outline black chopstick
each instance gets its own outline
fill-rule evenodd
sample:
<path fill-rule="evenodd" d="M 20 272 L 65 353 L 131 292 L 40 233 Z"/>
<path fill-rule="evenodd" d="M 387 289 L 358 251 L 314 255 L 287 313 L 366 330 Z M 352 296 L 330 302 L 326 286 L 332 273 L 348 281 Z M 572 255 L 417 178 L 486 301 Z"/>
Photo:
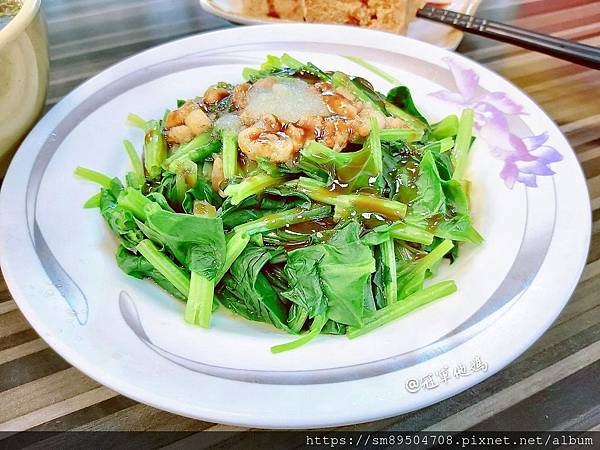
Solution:
<path fill-rule="evenodd" d="M 449 25 L 464 31 L 522 47 L 595 69 L 600 69 L 600 48 L 548 35 L 493 21 L 472 16 L 440 8 L 426 6 L 417 12 L 418 17 Z"/>

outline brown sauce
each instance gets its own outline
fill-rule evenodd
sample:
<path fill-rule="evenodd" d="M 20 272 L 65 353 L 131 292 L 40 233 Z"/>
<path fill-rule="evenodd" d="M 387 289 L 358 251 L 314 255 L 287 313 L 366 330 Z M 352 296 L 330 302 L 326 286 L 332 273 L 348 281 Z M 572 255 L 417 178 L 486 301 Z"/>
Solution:
<path fill-rule="evenodd" d="M 297 71 L 296 76 L 297 78 L 301 79 L 309 84 L 315 84 L 321 81 L 321 79 L 312 73 L 302 70 L 298 72 Z"/>
<path fill-rule="evenodd" d="M 211 204 L 205 201 L 195 201 L 193 207 L 193 213 L 194 215 L 211 217 L 215 217 L 217 213 L 215 207 Z"/>
<path fill-rule="evenodd" d="M 303 137 L 304 141 L 311 140 L 315 140 L 319 139 L 322 130 L 314 126 L 313 124 L 301 125 L 299 123 L 295 123 L 294 126 L 295 126 L 303 131 Z"/>
<path fill-rule="evenodd" d="M 313 234 L 329 230 L 335 227 L 336 224 L 330 216 L 326 218 L 314 220 L 295 224 L 291 224 L 286 226 L 286 230 L 296 233 L 303 234 Z"/>
<path fill-rule="evenodd" d="M 361 221 L 363 225 L 367 228 L 375 228 L 381 225 L 388 224 L 389 220 L 382 216 L 374 213 L 361 213 Z"/>
<path fill-rule="evenodd" d="M 432 231 L 436 229 L 439 224 L 443 221 L 444 217 L 444 216 L 440 214 L 437 214 L 427 218 L 427 227 L 429 231 Z"/>
<path fill-rule="evenodd" d="M 301 248 L 307 247 L 311 244 L 311 240 L 307 238 L 306 240 L 285 242 L 283 245 L 284 249 L 289 252 L 290 251 Z"/>

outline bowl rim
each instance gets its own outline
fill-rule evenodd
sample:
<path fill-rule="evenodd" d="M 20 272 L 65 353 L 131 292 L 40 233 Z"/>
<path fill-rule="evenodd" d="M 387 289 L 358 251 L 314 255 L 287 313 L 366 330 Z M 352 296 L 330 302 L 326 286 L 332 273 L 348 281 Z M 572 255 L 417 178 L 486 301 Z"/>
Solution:
<path fill-rule="evenodd" d="M 18 37 L 18 35 L 26 29 L 33 20 L 40 9 L 41 0 L 24 0 L 21 8 L 17 14 L 4 28 L 0 30 L 0 49 Z"/>

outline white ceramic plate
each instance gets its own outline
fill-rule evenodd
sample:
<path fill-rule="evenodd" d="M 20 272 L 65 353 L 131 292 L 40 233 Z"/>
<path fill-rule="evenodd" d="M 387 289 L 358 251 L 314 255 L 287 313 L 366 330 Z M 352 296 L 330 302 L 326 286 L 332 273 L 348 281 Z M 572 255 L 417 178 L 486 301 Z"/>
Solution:
<path fill-rule="evenodd" d="M 455 49 L 460 43 L 463 36 L 463 32 L 448 26 L 436 23 L 423 19 L 417 19 L 409 24 L 407 36 L 416 39 L 426 42 L 451 50 Z M 250 16 L 245 13 L 243 7 L 242 0 L 199 0 L 201 5 L 204 10 L 234 23 L 250 25 L 281 23 L 291 23 L 288 21 L 275 18 L 259 18 Z M 447 9 L 465 14 L 474 15 L 482 0 L 454 0 L 440 3 L 448 3 Z"/>
<path fill-rule="evenodd" d="M 274 428 L 321 427 L 367 421 L 403 413 L 429 405 L 469 388 L 508 364 L 534 342 L 552 323 L 571 295 L 585 262 L 590 236 L 590 210 L 584 178 L 571 148 L 554 124 L 528 97 L 502 78 L 471 61 L 429 44 L 376 31 L 328 25 L 273 25 L 230 29 L 183 39 L 146 51 L 114 66 L 77 88 L 47 114 L 23 143 L 5 179 L 0 200 L 0 253 L 2 270 L 17 304 L 39 334 L 65 359 L 96 380 L 129 397 L 175 413 L 221 423 Z M 131 111 L 149 118 L 161 116 L 179 98 L 194 97 L 215 81 L 240 82 L 242 67 L 259 65 L 267 53 L 285 52 L 328 69 L 338 69 L 373 80 L 375 87 L 386 92 L 392 85 L 341 55 L 364 57 L 408 85 L 423 113 L 433 121 L 467 106 L 475 108 L 478 138 L 472 152 L 470 173 L 475 224 L 487 241 L 480 247 L 465 245 L 457 265 L 442 268 L 436 279 L 455 278 L 460 289 L 456 294 L 352 342 L 341 336 L 323 336 L 296 351 L 273 355 L 268 347 L 290 339 L 273 328 L 238 319 L 220 308 L 209 331 L 182 322 L 182 304 L 148 282 L 132 279 L 121 273 L 114 262 L 115 241 L 97 213 L 81 206 L 97 188 L 71 175 L 78 164 L 121 177 L 129 165 L 120 144 L 124 138 L 140 143 L 141 133 L 126 126 L 123 118 Z"/>

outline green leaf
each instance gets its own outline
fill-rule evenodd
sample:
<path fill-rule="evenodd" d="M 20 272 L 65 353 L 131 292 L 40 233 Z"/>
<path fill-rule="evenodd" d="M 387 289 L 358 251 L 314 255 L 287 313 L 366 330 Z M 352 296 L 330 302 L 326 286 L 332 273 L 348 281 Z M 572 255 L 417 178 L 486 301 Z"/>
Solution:
<path fill-rule="evenodd" d="M 453 165 L 451 160 L 451 156 L 450 152 L 443 152 L 443 153 L 432 151 L 433 156 L 434 156 L 440 177 L 443 181 L 447 181 L 452 178 L 453 170 Z"/>
<path fill-rule="evenodd" d="M 319 263 L 324 257 L 325 250 L 323 245 L 315 245 L 293 251 L 289 253 L 285 271 L 288 281 L 289 289 L 281 293 L 283 297 L 302 307 L 308 311 L 310 317 L 314 317 L 325 313 L 327 309 L 327 299 L 323 290 L 320 279 Z"/>
<path fill-rule="evenodd" d="M 342 335 L 346 334 L 346 332 L 347 326 L 331 320 L 328 320 L 325 324 L 321 330 L 322 335 L 323 334 L 338 335 Z"/>
<path fill-rule="evenodd" d="M 205 201 L 218 208 L 222 203 L 222 199 L 212 188 L 211 184 L 206 179 L 199 175 L 195 185 L 185 193 L 182 205 L 184 211 L 189 214 L 193 214 L 193 206 L 195 201 Z"/>
<path fill-rule="evenodd" d="M 454 246 L 451 240 L 445 240 L 438 245 L 429 253 L 424 257 L 411 261 L 404 261 L 398 264 L 397 271 L 398 299 L 403 299 L 412 294 L 422 289 L 428 272 L 443 259 L 446 254 L 451 251 Z"/>
<path fill-rule="evenodd" d="M 86 201 L 83 206 L 84 209 L 88 209 L 99 208 L 100 204 L 100 199 L 101 193 L 99 192 L 90 197 Z"/>
<path fill-rule="evenodd" d="M 387 99 L 390 103 L 411 115 L 416 118 L 424 124 L 428 126 L 429 125 L 427 120 L 419 111 L 415 105 L 413 101 L 412 96 L 409 89 L 405 86 L 399 86 L 389 91 Z"/>
<path fill-rule="evenodd" d="M 101 214 L 106 221 L 109 227 L 118 238 L 123 246 L 132 251 L 138 243 L 144 238 L 143 234 L 139 228 L 132 213 L 118 205 L 118 198 L 123 189 L 121 182 L 115 178 L 111 182 L 108 188 L 103 188 L 100 193 L 99 206 Z"/>
<path fill-rule="evenodd" d="M 347 74 L 338 71 L 333 73 L 331 77 L 332 84 L 337 88 L 341 87 L 351 92 L 358 99 L 368 104 L 377 111 L 386 114 L 385 103 L 385 97 L 381 94 L 373 89 L 372 85 L 367 81 L 358 77 L 351 79 Z"/>
<path fill-rule="evenodd" d="M 441 139 L 454 136 L 458 133 L 459 121 L 457 115 L 449 115 L 439 122 L 431 126 L 431 132 L 432 136 L 436 139 Z"/>
<path fill-rule="evenodd" d="M 133 253 L 122 246 L 119 246 L 116 255 L 117 264 L 121 270 L 130 276 L 140 279 L 150 279 L 170 294 L 175 297 L 181 300 L 185 300 L 186 298 L 178 289 L 159 272 L 154 267 L 145 257 Z"/>
<path fill-rule="evenodd" d="M 209 280 L 213 280 L 220 271 L 224 263 L 226 255 L 226 245 L 221 218 L 213 218 L 174 213 L 161 210 L 148 215 L 146 225 L 160 237 L 160 241 L 167 247 L 180 262 L 191 270 L 203 276 Z"/>
<path fill-rule="evenodd" d="M 426 151 L 419 166 L 419 174 L 416 182 L 417 190 L 417 195 L 412 204 L 412 215 L 419 217 L 431 217 L 438 214 L 444 214 L 446 211 L 445 197 L 442 185 L 442 181 L 439 174 L 435 160 L 431 151 Z"/>
<path fill-rule="evenodd" d="M 331 177 L 337 179 L 342 183 L 348 185 L 348 190 L 353 191 L 359 188 L 369 186 L 371 178 L 380 174 L 381 170 L 381 160 L 377 160 L 367 143 L 361 150 L 354 152 L 337 152 L 321 144 L 314 141 L 308 141 L 301 153 L 300 160 L 304 162 L 310 162 L 328 171 Z M 382 147 L 379 141 L 379 149 Z"/>
<path fill-rule="evenodd" d="M 164 195 L 159 192 L 150 192 L 146 197 L 152 201 L 156 203 L 163 209 L 167 211 L 174 212 L 175 212 L 164 196 Z"/>
<path fill-rule="evenodd" d="M 264 191 L 264 195 L 261 204 L 261 208 L 265 209 L 269 209 L 265 203 L 266 200 L 273 197 L 284 199 L 289 208 L 299 206 L 308 209 L 312 203 L 308 196 L 285 185 L 275 187 L 269 188 Z"/>
<path fill-rule="evenodd" d="M 219 293 L 219 299 L 223 305 L 250 320 L 263 322 L 272 324 L 278 328 L 288 331 L 287 320 L 287 314 L 283 305 L 278 299 L 276 291 L 270 284 L 267 278 L 261 271 L 268 262 L 283 251 L 275 249 L 269 249 L 265 247 L 248 246 L 235 261 L 223 279 L 224 288 Z"/>
<path fill-rule="evenodd" d="M 450 217 L 444 217 L 442 221 L 438 224 L 434 232 L 436 236 L 457 241 L 470 241 L 476 244 L 480 244 L 483 239 L 472 225 L 470 215 L 468 198 L 461 183 L 455 180 L 451 180 L 443 183 L 443 188 L 447 203 L 447 208 L 453 212 Z"/>
<path fill-rule="evenodd" d="M 370 279 L 370 274 L 375 271 L 375 261 L 368 246 L 360 242 L 360 225 L 354 221 L 350 221 L 327 242 L 295 250 L 288 254 L 288 262 L 285 269 L 291 289 L 283 293 L 284 297 L 308 309 L 310 317 L 320 316 L 326 309 L 328 318 L 342 324 L 359 326 L 362 322 L 365 285 Z"/>

